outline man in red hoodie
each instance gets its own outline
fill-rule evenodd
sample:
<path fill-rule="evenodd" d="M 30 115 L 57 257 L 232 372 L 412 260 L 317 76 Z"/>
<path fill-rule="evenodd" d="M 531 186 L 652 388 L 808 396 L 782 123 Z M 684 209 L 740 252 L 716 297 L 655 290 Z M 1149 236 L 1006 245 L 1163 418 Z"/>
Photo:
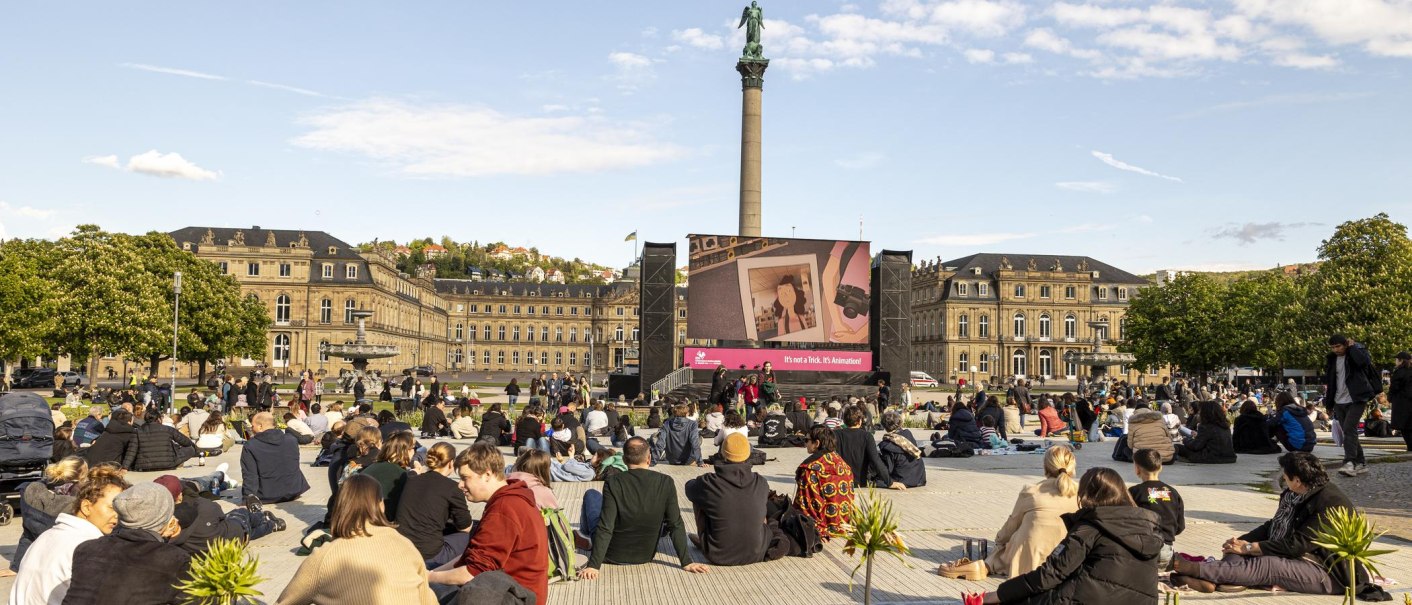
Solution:
<path fill-rule="evenodd" d="M 548 559 L 547 533 L 543 518 L 536 505 L 532 491 L 522 480 L 506 480 L 504 470 L 506 465 L 502 454 L 492 445 L 476 443 L 458 455 L 454 463 L 460 478 L 460 487 L 470 501 L 486 503 L 480 522 L 476 525 L 465 553 L 458 559 L 429 572 L 429 582 L 433 585 L 463 586 L 480 574 L 492 571 L 502 571 L 524 587 L 535 593 L 538 603 L 547 603 Z"/>

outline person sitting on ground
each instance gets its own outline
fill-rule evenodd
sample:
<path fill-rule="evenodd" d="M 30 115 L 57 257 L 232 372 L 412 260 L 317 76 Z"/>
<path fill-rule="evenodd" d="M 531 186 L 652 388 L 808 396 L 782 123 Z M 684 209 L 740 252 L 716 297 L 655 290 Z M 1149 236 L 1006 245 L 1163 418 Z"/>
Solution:
<path fill-rule="evenodd" d="M 183 433 L 194 440 L 199 433 L 200 428 L 210 416 L 210 412 L 198 402 L 188 411 L 184 411 L 181 419 L 178 424 L 179 430 L 184 429 Z"/>
<path fill-rule="evenodd" d="M 723 412 L 723 407 L 720 403 L 712 404 L 711 411 L 706 416 L 704 420 L 704 427 L 701 428 L 701 436 L 707 438 L 714 438 L 719 435 L 724 427 L 725 416 Z"/>
<path fill-rule="evenodd" d="M 796 490 L 793 506 L 797 510 L 814 521 L 819 536 L 824 540 L 841 534 L 850 522 L 854 489 L 854 475 L 848 463 L 834 451 L 836 446 L 835 432 L 823 424 L 812 427 L 806 439 L 805 447 L 809 454 L 795 470 Z"/>
<path fill-rule="evenodd" d="M 948 423 L 949 428 L 946 436 L 962 448 L 968 447 L 972 449 L 986 449 L 989 445 L 982 437 L 976 423 L 975 417 L 972 411 L 965 406 L 962 402 L 958 401 L 953 405 Z"/>
<path fill-rule="evenodd" d="M 887 478 L 877 483 L 900 484 L 906 488 L 920 487 L 926 484 L 925 464 L 922 460 L 922 453 L 910 431 L 902 428 L 902 416 L 894 409 L 884 413 L 882 417 L 883 434 L 882 439 L 878 444 L 879 453 L 884 466 L 888 470 Z"/>
<path fill-rule="evenodd" d="M 1079 510 L 1078 485 L 1074 478 L 1076 474 L 1076 460 L 1072 450 L 1067 446 L 1055 445 L 1046 450 L 1043 463 L 1045 480 L 1022 489 L 1007 520 L 997 533 L 994 546 L 985 562 L 990 574 L 1014 578 L 1038 568 L 1064 538 L 1066 529 L 1062 516 Z"/>
<path fill-rule="evenodd" d="M 536 506 L 542 509 L 556 509 L 561 508 L 550 486 L 553 479 L 551 470 L 552 462 L 551 456 L 541 450 L 527 449 L 517 458 L 515 462 L 507 471 L 507 479 L 523 481 L 533 494 Z"/>
<path fill-rule="evenodd" d="M 875 483 L 890 489 L 905 490 L 906 486 L 897 481 L 891 480 L 889 470 L 884 464 L 871 431 L 863 428 L 865 413 L 861 406 L 854 405 L 846 409 L 842 415 L 847 427 L 835 430 L 835 450 L 839 456 L 843 458 L 852 471 L 855 487 L 866 487 Z"/>
<path fill-rule="evenodd" d="M 10 593 L 9 602 L 15 605 L 48 605 L 63 602 L 70 586 L 74 561 L 73 553 L 78 545 L 110 533 L 117 524 L 118 518 L 112 507 L 113 498 L 130 486 L 124 479 L 124 471 L 112 463 L 91 468 L 72 490 L 73 499 L 68 509 L 57 514 L 54 525 L 46 530 L 35 539 L 30 547 L 33 551 L 20 562 Z"/>
<path fill-rule="evenodd" d="M 313 443 L 314 439 L 314 434 L 312 429 L 308 424 L 303 421 L 298 419 L 293 413 L 286 412 L 283 417 L 286 427 L 284 432 L 293 437 L 298 445 L 307 445 Z"/>
<path fill-rule="evenodd" d="M 344 413 L 344 407 L 342 401 L 336 400 L 326 408 L 324 414 L 328 419 L 330 428 L 334 423 L 344 421 L 346 420 Z"/>
<path fill-rule="evenodd" d="M 1271 437 L 1266 416 L 1258 410 L 1256 403 L 1252 398 L 1241 405 L 1239 414 L 1236 418 L 1233 425 L 1232 443 L 1234 452 L 1238 454 L 1251 454 L 1260 455 L 1280 453 L 1281 449 L 1277 442 Z"/>
<path fill-rule="evenodd" d="M 1178 455 L 1185 461 L 1200 464 L 1222 464 L 1235 463 L 1237 459 L 1226 414 L 1219 402 L 1213 401 L 1202 401 L 1198 407 L 1198 423 L 1194 435 L 1186 438 L 1176 449 Z"/>
<path fill-rule="evenodd" d="M 987 415 L 979 417 L 981 435 L 989 449 L 1004 449 L 1008 447 L 1008 443 L 1005 441 L 997 430 L 995 417 Z"/>
<path fill-rule="evenodd" d="M 223 469 L 210 475 L 193 479 L 183 480 L 173 475 L 163 475 L 153 481 L 170 491 L 175 503 L 173 514 L 180 526 L 180 533 L 168 541 L 193 555 L 205 553 L 211 541 L 217 539 L 239 539 L 246 542 L 253 541 L 277 531 L 283 531 L 287 525 L 270 511 L 253 512 L 244 507 L 239 507 L 227 514 L 214 502 L 201 496 L 204 491 L 208 496 L 216 497 L 224 487 L 235 485 L 226 478 Z"/>
<path fill-rule="evenodd" d="M 596 580 L 603 563 L 634 565 L 650 562 L 654 557 L 660 536 L 670 536 L 678 559 L 684 570 L 693 573 L 703 573 L 709 570 L 707 566 L 693 562 L 689 551 L 674 481 L 666 475 L 650 470 L 651 460 L 650 446 L 645 438 L 633 437 L 624 444 L 623 459 L 629 469 L 606 480 L 602 491 L 590 489 L 585 493 L 582 504 L 580 528 L 574 535 L 577 546 L 591 552 L 588 562 L 578 573 L 579 579 Z M 678 404 L 682 414 L 678 417 L 674 407 L 674 418 L 684 418 L 686 407 Z"/>
<path fill-rule="evenodd" d="M 244 444 L 241 457 L 242 492 L 248 506 L 252 502 L 267 503 L 287 502 L 296 499 L 310 488 L 300 468 L 299 447 L 294 438 L 275 427 L 273 417 L 269 412 L 259 412 L 252 419 L 251 424 L 254 435 Z"/>
<path fill-rule="evenodd" d="M 396 518 L 399 504 L 408 476 L 417 473 L 419 469 L 413 461 L 415 439 L 410 431 L 401 431 L 388 436 L 382 443 L 376 462 L 363 468 L 359 473 L 373 477 L 378 481 L 385 503 L 383 512 L 391 518 Z"/>
<path fill-rule="evenodd" d="M 20 493 L 19 510 L 22 521 L 21 533 L 10 561 L 10 571 L 18 572 L 28 550 L 39 536 L 54 526 L 60 515 L 72 511 L 76 498 L 76 490 L 88 471 L 88 465 L 84 459 L 78 456 L 70 456 L 48 464 L 39 480 L 29 482 Z"/>
<path fill-rule="evenodd" d="M 1275 435 L 1285 450 L 1289 452 L 1299 451 L 1304 452 L 1311 452 L 1317 442 L 1317 436 L 1307 408 L 1298 404 L 1293 396 L 1286 392 L 1281 392 L 1275 398 L 1276 414 L 1268 421 L 1271 433 Z"/>
<path fill-rule="evenodd" d="M 989 417 L 993 419 L 995 429 L 998 433 L 1002 442 L 1008 442 L 1009 438 L 1006 425 L 1006 412 L 998 398 L 988 398 L 980 408 L 974 412 L 975 419 L 979 423 L 983 423 L 984 418 Z"/>
<path fill-rule="evenodd" d="M 774 540 L 778 527 L 766 518 L 767 504 L 770 492 L 768 482 L 752 470 L 747 462 L 752 451 L 747 436 L 733 432 L 725 441 L 721 450 L 724 461 L 714 465 L 713 472 L 687 481 L 684 487 L 687 499 L 692 503 L 698 532 L 690 537 L 711 564 L 726 566 L 744 565 L 777 559 L 787 554 L 788 542 Z M 785 546 L 771 551 L 771 542 Z"/>
<path fill-rule="evenodd" d="M 313 402 L 310 406 L 308 417 L 303 420 L 313 433 L 314 438 L 312 442 L 320 442 L 324 433 L 328 432 L 331 428 L 331 424 L 328 417 L 322 411 L 321 405 Z"/>
<path fill-rule="evenodd" d="M 92 443 L 104 432 L 105 428 L 102 419 L 104 412 L 102 406 L 95 405 L 90 407 L 90 414 L 77 422 L 74 428 L 74 440 L 77 445 L 81 446 Z"/>
<path fill-rule="evenodd" d="M 723 425 L 721 430 L 716 434 L 715 443 L 718 448 L 722 446 L 726 438 L 731 434 L 740 434 L 749 438 L 749 432 L 745 420 L 738 411 L 733 409 L 725 412 L 723 418 Z"/>
<path fill-rule="evenodd" d="M 153 406 L 146 411 L 145 424 L 136 430 L 137 453 L 132 470 L 145 471 L 158 471 L 178 468 L 195 455 L 195 444 L 189 438 L 173 428 L 162 424 L 161 419 L 163 415 Z"/>
<path fill-rule="evenodd" d="M 550 447 L 549 440 L 543 433 L 543 408 L 538 404 L 532 403 L 526 406 L 520 417 L 516 420 L 514 436 L 514 450 L 517 454 L 523 447 L 538 449 L 548 452 Z M 483 424 L 482 434 L 485 429 Z"/>
<path fill-rule="evenodd" d="M 1149 449 L 1140 449 L 1134 452 L 1134 469 L 1141 482 L 1129 488 L 1129 493 L 1137 506 L 1151 511 L 1159 517 L 1159 527 L 1164 544 L 1159 556 L 1159 568 L 1165 569 L 1173 554 L 1173 545 L 1175 537 L 1184 531 L 1185 525 L 1183 500 L 1175 488 L 1161 481 L 1160 476 L 1163 466 L 1163 462 L 1160 452 Z"/>
<path fill-rule="evenodd" d="M 354 475 L 340 486 L 330 525 L 330 532 L 334 540 L 315 549 L 302 563 L 277 600 L 277 605 L 305 605 L 311 603 L 403 603 L 411 601 L 424 605 L 437 605 L 438 600 L 427 584 L 428 573 L 418 549 L 395 529 L 384 514 L 380 485 L 371 477 Z M 357 575 L 349 575 L 349 569 L 358 569 Z"/>
<path fill-rule="evenodd" d="M 612 427 L 609 416 L 604 409 L 604 405 L 602 401 L 594 401 L 591 408 L 585 416 L 584 425 L 584 429 L 588 437 L 593 437 L 610 436 Z"/>
<path fill-rule="evenodd" d="M 443 565 L 428 574 L 428 578 L 439 595 L 448 596 L 480 574 L 492 571 L 503 571 L 523 587 L 535 593 L 537 603 L 547 603 L 548 569 L 549 558 L 547 533 L 543 517 L 535 503 L 534 494 L 523 481 L 505 478 L 505 460 L 497 447 L 477 442 L 458 455 L 455 462 L 462 490 L 472 502 L 485 503 L 484 511 L 463 554 L 457 559 Z"/>
<path fill-rule="evenodd" d="M 759 434 L 757 439 L 758 447 L 763 448 L 796 447 L 801 445 L 796 436 L 790 434 L 787 419 L 778 406 L 765 406 L 761 405 L 756 413 L 759 417 Z"/>
<path fill-rule="evenodd" d="M 133 414 L 125 408 L 121 407 L 112 411 L 105 429 L 84 452 L 86 459 L 91 467 L 107 462 L 117 463 L 123 469 L 133 468 L 138 451 L 137 433 L 132 425 Z"/>
<path fill-rule="evenodd" d="M 671 408 L 672 417 L 665 422 L 661 430 L 653 436 L 652 455 L 653 462 L 674 465 L 694 464 L 699 467 L 703 467 L 701 448 L 701 438 L 697 423 L 687 417 L 688 406 L 680 403 Z"/>
<path fill-rule="evenodd" d="M 468 509 L 466 499 L 453 477 L 456 449 L 448 443 L 442 442 L 433 445 L 427 450 L 427 471 L 406 478 L 395 517 L 397 531 L 413 543 L 429 570 L 461 556 L 470 540 L 469 532 L 473 521 Z"/>
<path fill-rule="evenodd" d="M 842 404 L 838 402 L 831 402 L 827 407 L 827 414 L 822 423 L 832 429 L 842 428 L 844 424 L 842 417 Z"/>
<path fill-rule="evenodd" d="M 71 583 L 63 603 L 75 604 L 183 603 L 188 600 L 176 586 L 186 577 L 191 554 L 166 541 L 180 534 L 180 525 L 173 515 L 175 502 L 167 488 L 154 483 L 138 483 L 113 497 L 112 505 L 119 523 L 112 533 L 80 544 L 73 551 L 72 576 L 79 581 Z"/>
<path fill-rule="evenodd" d="M 1228 539 L 1222 547 L 1223 559 L 1211 562 L 1191 562 L 1180 556 L 1174 559 L 1173 583 L 1206 593 L 1220 589 L 1235 590 L 1239 587 L 1258 587 L 1277 586 L 1286 591 L 1307 594 L 1342 594 L 1349 582 L 1345 565 L 1335 566 L 1333 575 L 1323 561 L 1330 560 L 1331 552 L 1314 543 L 1316 533 L 1336 508 L 1355 510 L 1353 503 L 1337 486 L 1330 482 L 1322 461 L 1311 453 L 1292 452 L 1281 455 L 1278 460 L 1285 486 L 1273 518 L 1243 535 Z M 1362 598 L 1381 591 L 1360 568 L 1357 574 L 1355 592 Z"/>
<path fill-rule="evenodd" d="M 409 432 L 415 430 L 409 423 L 399 420 L 393 412 L 389 410 L 384 410 L 378 413 L 377 418 L 378 427 L 382 435 L 383 442 L 385 441 L 394 433 L 405 431 Z"/>
<path fill-rule="evenodd" d="M 984 594 L 982 602 L 988 604 L 1081 603 L 1102 603 L 1108 605 L 1148 605 L 1158 601 L 1157 556 L 1163 544 L 1156 514 L 1135 506 L 1120 475 L 1112 469 L 1100 467 L 1088 470 L 1078 484 L 1079 511 L 1067 517 L 1068 529 L 1061 542 L 1037 569 L 1011 578 L 1000 584 L 995 593 Z"/>
<path fill-rule="evenodd" d="M 478 429 L 474 419 L 474 408 L 468 404 L 463 403 L 453 414 L 449 429 L 451 437 L 458 439 L 474 439 L 478 437 Z"/>
<path fill-rule="evenodd" d="M 549 439 L 549 453 L 557 459 L 571 457 L 575 454 L 583 451 L 583 444 L 578 438 L 576 432 L 572 430 L 565 424 L 562 416 L 555 418 L 551 424 L 552 434 Z"/>
<path fill-rule="evenodd" d="M 70 456 L 81 456 L 81 452 L 77 446 L 72 440 L 72 432 L 73 430 L 71 426 L 61 426 L 55 429 L 53 436 L 53 443 L 49 460 L 50 463 L 56 462 Z"/>
<path fill-rule="evenodd" d="M 556 432 L 551 441 L 551 448 L 554 454 L 544 456 L 548 460 L 549 474 L 552 481 L 563 482 L 582 482 L 595 480 L 596 472 L 593 466 L 582 459 L 575 441 L 563 442 L 558 439 L 560 433 Z M 600 454 L 609 448 L 599 449 Z M 567 431 L 564 431 L 564 435 L 573 435 Z"/>
<path fill-rule="evenodd" d="M 1391 431 L 1390 424 L 1385 418 L 1380 405 L 1374 404 L 1369 406 L 1368 414 L 1364 424 L 1364 436 L 1375 438 L 1391 437 Z M 1384 393 L 1380 393 L 1376 401 L 1380 401 L 1387 395 Z"/>
<path fill-rule="evenodd" d="M 206 421 L 198 428 L 195 444 L 197 456 L 207 457 L 218 456 L 226 451 L 227 430 L 222 413 L 218 410 L 213 410 L 207 417 Z"/>
<path fill-rule="evenodd" d="M 1040 422 L 1040 428 L 1035 430 L 1035 435 L 1041 437 L 1047 437 L 1059 435 L 1068 430 L 1068 425 L 1059 416 L 1051 400 L 1046 398 L 1040 401 L 1037 415 Z"/>
<path fill-rule="evenodd" d="M 510 437 L 512 430 L 511 423 L 501 410 L 500 403 L 491 403 L 485 413 L 481 416 L 479 428 L 476 439 L 477 443 L 486 443 L 494 446 L 511 445 Z"/>
<path fill-rule="evenodd" d="M 436 397 L 433 404 L 424 408 L 424 420 L 420 429 L 423 438 L 435 438 L 451 436 L 451 424 L 445 414 L 445 400 L 440 397 Z"/>
<path fill-rule="evenodd" d="M 1130 462 L 1134 460 L 1133 452 L 1143 449 L 1150 449 L 1158 452 L 1164 464 L 1169 464 L 1175 461 L 1175 447 L 1162 414 L 1145 406 L 1135 411 L 1128 419 L 1128 430 L 1115 444 L 1112 456 L 1114 460 Z"/>

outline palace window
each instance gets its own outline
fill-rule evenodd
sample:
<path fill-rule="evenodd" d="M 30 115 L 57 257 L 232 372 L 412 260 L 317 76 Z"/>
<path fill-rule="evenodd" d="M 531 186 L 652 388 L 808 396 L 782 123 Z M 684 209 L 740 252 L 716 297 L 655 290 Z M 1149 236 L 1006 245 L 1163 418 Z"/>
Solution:
<path fill-rule="evenodd" d="M 623 340 L 624 330 L 622 326 L 615 327 L 614 338 L 615 342 L 620 342 Z"/>
<path fill-rule="evenodd" d="M 491 335 L 492 327 L 489 323 L 483 326 L 482 335 L 482 339 L 487 341 L 491 340 Z"/>
<path fill-rule="evenodd" d="M 990 370 L 989 369 L 989 357 L 988 353 L 981 353 L 979 356 L 979 372 L 983 374 L 988 374 Z"/>
<path fill-rule="evenodd" d="M 346 280 L 347 279 L 353 280 L 358 278 L 358 266 L 354 264 L 350 264 L 345 267 Z"/>
<path fill-rule="evenodd" d="M 966 351 L 959 354 L 958 361 L 959 369 L 958 367 L 958 372 L 969 372 L 969 355 Z"/>
<path fill-rule="evenodd" d="M 967 314 L 962 314 L 958 316 L 957 323 L 957 338 L 965 338 L 969 337 L 969 320 Z"/>
<path fill-rule="evenodd" d="M 978 283 L 977 288 L 978 296 L 988 296 L 988 284 L 984 283 Z"/>
<path fill-rule="evenodd" d="M 350 298 L 345 301 L 345 315 L 344 320 L 346 324 L 350 324 L 354 323 L 354 319 L 353 314 L 356 309 L 356 304 L 354 300 Z"/>
<path fill-rule="evenodd" d="M 227 262 L 222 261 L 218 263 L 220 270 L 222 274 L 229 274 L 229 267 Z"/>
<path fill-rule="evenodd" d="M 1098 296 L 1097 296 L 1099 300 L 1107 300 L 1108 296 L 1108 287 L 1098 287 L 1097 290 Z"/>
<path fill-rule="evenodd" d="M 570 327 L 569 334 L 569 342 L 573 343 L 577 342 L 578 329 L 575 327 Z"/>
<path fill-rule="evenodd" d="M 1027 374 L 1027 369 L 1026 356 L 1024 350 L 1015 350 L 1012 356 L 1012 374 L 1019 376 L 1023 376 Z"/>
<path fill-rule="evenodd" d="M 1076 294 L 1076 287 L 1071 285 L 1069 286 L 1065 286 L 1064 295 L 1065 299 L 1071 300 L 1075 298 Z"/>
<path fill-rule="evenodd" d="M 1013 318 L 1013 325 L 1014 331 L 1013 336 L 1018 337 L 1025 337 L 1026 319 L 1023 313 L 1016 313 Z"/>
<path fill-rule="evenodd" d="M 460 323 L 457 323 L 455 329 L 455 334 L 454 338 L 459 341 L 463 339 L 464 329 L 464 325 Z"/>
<path fill-rule="evenodd" d="M 576 365 L 576 352 L 570 352 L 568 357 L 569 361 L 568 366 L 572 366 Z"/>
<path fill-rule="evenodd" d="M 281 333 L 274 336 L 273 353 L 274 364 L 278 367 L 282 367 L 287 366 L 290 358 L 290 335 Z"/>
<path fill-rule="evenodd" d="M 275 310 L 275 319 L 276 323 L 285 324 L 289 323 L 291 312 L 291 298 L 287 295 L 282 294 L 276 297 Z"/>
<path fill-rule="evenodd" d="M 320 342 L 318 358 L 320 362 L 327 362 L 329 358 L 325 349 L 330 344 L 328 340 L 321 340 Z"/>
<path fill-rule="evenodd" d="M 519 315 L 521 314 L 521 306 L 519 305 L 515 305 L 514 308 L 514 314 Z"/>
<path fill-rule="evenodd" d="M 540 355 L 540 365 L 549 365 L 549 353 L 546 351 L 542 351 Z"/>
<path fill-rule="evenodd" d="M 1039 374 L 1042 376 L 1049 376 L 1053 375 L 1053 362 L 1052 353 L 1046 349 L 1040 352 L 1039 357 Z"/>
<path fill-rule="evenodd" d="M 488 368 L 491 363 L 491 351 L 487 349 L 487 350 L 483 351 L 483 362 Z"/>
<path fill-rule="evenodd" d="M 1117 296 L 1118 300 L 1122 301 L 1126 301 L 1128 298 L 1128 289 L 1125 287 L 1118 287 L 1117 290 Z"/>
<path fill-rule="evenodd" d="M 1040 288 L 1040 299 L 1047 299 L 1051 297 L 1051 286 L 1046 285 L 1042 285 Z"/>
<path fill-rule="evenodd" d="M 564 336 L 564 330 L 562 326 L 556 326 L 555 331 L 555 342 L 563 342 Z"/>
<path fill-rule="evenodd" d="M 1071 314 L 1065 316 L 1064 323 L 1064 337 L 1067 339 L 1073 339 L 1077 338 L 1077 326 L 1076 317 Z"/>
<path fill-rule="evenodd" d="M 497 340 L 502 341 L 506 341 L 506 327 L 503 325 L 497 327 L 497 336 L 498 336 Z"/>
<path fill-rule="evenodd" d="M 279 266 L 279 277 L 290 277 L 292 274 L 292 265 L 289 263 L 281 263 Z"/>
<path fill-rule="evenodd" d="M 322 278 L 327 279 L 331 279 L 333 276 L 333 269 L 334 267 L 332 263 L 323 263 L 322 266 Z"/>
<path fill-rule="evenodd" d="M 554 362 L 556 366 L 563 366 L 563 351 L 556 351 L 555 354 Z"/>
<path fill-rule="evenodd" d="M 496 360 L 497 365 L 502 366 L 505 364 L 505 355 L 503 350 L 497 351 Z"/>
<path fill-rule="evenodd" d="M 331 323 L 332 311 L 332 304 L 330 299 L 325 298 L 321 300 L 320 307 L 320 312 L 319 319 L 320 323 L 327 324 Z"/>
<path fill-rule="evenodd" d="M 546 325 L 541 327 L 540 338 L 541 342 L 549 342 L 549 326 Z"/>
<path fill-rule="evenodd" d="M 957 296 L 964 296 L 968 295 L 968 284 L 961 282 L 956 283 Z"/>
<path fill-rule="evenodd" d="M 512 351 L 511 355 L 512 365 L 517 366 L 520 362 L 520 353 L 517 349 L 516 351 Z"/>
<path fill-rule="evenodd" d="M 556 313 L 554 313 L 558 316 L 563 316 L 564 314 L 564 307 L 560 306 L 556 306 Z"/>
<path fill-rule="evenodd" d="M 247 276 L 260 276 L 260 266 L 258 262 L 248 262 L 247 265 Z"/>
<path fill-rule="evenodd" d="M 515 325 L 512 329 L 512 340 L 517 342 L 520 341 L 520 327 Z"/>
<path fill-rule="evenodd" d="M 978 336 L 981 338 L 989 338 L 989 320 L 988 315 L 981 315 L 978 321 Z"/>
<path fill-rule="evenodd" d="M 1014 288 L 1014 294 L 1016 298 L 1024 298 L 1026 294 L 1026 290 L 1025 285 L 1021 284 L 1017 284 Z"/>
<path fill-rule="evenodd" d="M 1048 314 L 1042 314 L 1039 319 L 1039 336 L 1042 338 L 1049 338 L 1052 336 L 1051 319 Z"/>
<path fill-rule="evenodd" d="M 528 307 L 528 315 L 535 315 L 536 313 L 536 307 L 532 305 L 531 305 L 529 306 Z"/>

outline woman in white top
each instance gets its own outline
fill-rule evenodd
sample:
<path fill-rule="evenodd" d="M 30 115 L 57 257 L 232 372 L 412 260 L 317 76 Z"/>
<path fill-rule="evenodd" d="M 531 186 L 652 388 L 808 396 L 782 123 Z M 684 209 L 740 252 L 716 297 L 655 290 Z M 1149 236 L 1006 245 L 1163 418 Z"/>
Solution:
<path fill-rule="evenodd" d="M 723 444 L 726 437 L 733 433 L 739 433 L 748 437 L 748 430 L 745 420 L 736 410 L 733 409 L 726 412 L 724 416 L 724 427 L 716 434 L 715 441 L 718 448 Z"/>
<path fill-rule="evenodd" d="M 591 410 L 587 413 L 584 424 L 584 429 L 587 435 L 591 437 L 600 436 L 606 436 L 610 434 L 609 420 L 601 401 L 594 401 Z"/>
<path fill-rule="evenodd" d="M 201 456 L 214 456 L 223 454 L 225 447 L 226 428 L 221 411 L 215 410 L 210 413 L 206 420 L 201 426 L 195 438 L 197 454 Z"/>
<path fill-rule="evenodd" d="M 123 479 L 124 471 L 112 465 L 99 465 L 89 470 L 76 487 L 76 501 L 70 513 L 60 513 L 54 526 L 39 535 L 22 561 L 9 596 L 9 602 L 15 605 L 57 605 L 63 603 L 71 584 L 73 554 L 78 545 L 110 533 L 119 521 L 112 504 L 113 499 L 130 485 Z"/>

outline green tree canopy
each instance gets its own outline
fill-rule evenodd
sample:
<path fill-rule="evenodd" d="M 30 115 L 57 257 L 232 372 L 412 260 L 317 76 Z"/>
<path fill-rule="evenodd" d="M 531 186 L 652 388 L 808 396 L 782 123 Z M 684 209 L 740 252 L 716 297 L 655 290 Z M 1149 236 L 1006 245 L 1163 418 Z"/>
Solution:
<path fill-rule="evenodd" d="M 57 327 L 56 319 L 59 303 L 59 290 L 48 275 L 57 262 L 57 252 L 53 243 L 42 240 L 10 240 L 0 244 L 0 359 L 11 360 L 48 354 L 52 353 L 51 337 Z"/>
<path fill-rule="evenodd" d="M 1318 253 L 1322 263 L 1317 272 L 1310 276 L 1309 295 L 1311 308 L 1305 329 L 1323 338 L 1338 332 L 1365 345 L 1378 365 L 1388 365 L 1398 351 L 1412 349 L 1412 243 L 1404 225 L 1394 222 L 1383 212 L 1374 217 L 1346 222 L 1338 226 L 1333 235 L 1321 243 Z"/>

